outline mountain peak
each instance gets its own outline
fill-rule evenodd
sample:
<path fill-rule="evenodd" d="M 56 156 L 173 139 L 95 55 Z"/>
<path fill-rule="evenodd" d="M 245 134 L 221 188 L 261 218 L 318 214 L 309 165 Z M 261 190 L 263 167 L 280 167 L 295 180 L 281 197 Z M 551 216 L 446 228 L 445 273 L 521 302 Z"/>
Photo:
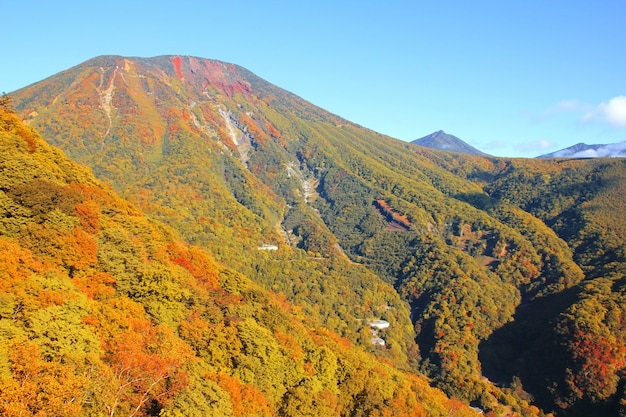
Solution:
<path fill-rule="evenodd" d="M 431 134 L 415 140 L 411 142 L 413 144 L 430 148 L 442 150 L 450 152 L 456 152 L 474 155 L 486 156 L 488 155 L 466 143 L 457 137 L 446 133 L 442 130 L 439 130 Z"/>

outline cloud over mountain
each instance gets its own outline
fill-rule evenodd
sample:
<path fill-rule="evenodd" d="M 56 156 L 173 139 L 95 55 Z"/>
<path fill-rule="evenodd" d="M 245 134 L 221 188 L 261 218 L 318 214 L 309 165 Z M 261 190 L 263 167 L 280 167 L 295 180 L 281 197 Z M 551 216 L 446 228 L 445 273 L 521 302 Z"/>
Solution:
<path fill-rule="evenodd" d="M 582 143 L 551 153 L 539 156 L 539 158 L 589 158 L 612 157 L 626 157 L 626 141 L 618 143 L 608 144 L 587 145 Z"/>
<path fill-rule="evenodd" d="M 571 156 L 576 158 L 585 157 L 626 157 L 626 141 L 621 143 L 611 144 L 605 145 L 597 149 L 589 149 L 575 153 Z"/>

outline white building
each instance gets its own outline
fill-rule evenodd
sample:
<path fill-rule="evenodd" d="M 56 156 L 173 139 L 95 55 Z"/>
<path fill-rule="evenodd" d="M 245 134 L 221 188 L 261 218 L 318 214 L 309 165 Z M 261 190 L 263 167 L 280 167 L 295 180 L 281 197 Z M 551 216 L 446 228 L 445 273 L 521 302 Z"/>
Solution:
<path fill-rule="evenodd" d="M 278 250 L 278 246 L 276 245 L 265 244 L 259 247 L 258 246 L 258 250 Z"/>
<path fill-rule="evenodd" d="M 384 339 L 378 337 L 374 337 L 372 338 L 371 339 L 371 343 L 374 345 L 381 346 L 385 346 L 386 343 Z"/>
<path fill-rule="evenodd" d="M 373 328 L 375 328 L 379 330 L 387 328 L 390 326 L 390 323 L 384 320 L 373 320 L 369 322 L 369 325 Z"/>

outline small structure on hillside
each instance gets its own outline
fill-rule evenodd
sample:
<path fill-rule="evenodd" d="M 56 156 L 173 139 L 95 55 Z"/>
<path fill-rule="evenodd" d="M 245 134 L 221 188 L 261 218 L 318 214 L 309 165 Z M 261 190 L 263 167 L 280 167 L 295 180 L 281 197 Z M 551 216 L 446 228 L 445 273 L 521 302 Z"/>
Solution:
<path fill-rule="evenodd" d="M 390 327 L 390 323 L 384 320 L 373 320 L 368 323 L 370 326 L 371 327 L 379 330 L 384 329 Z"/>
<path fill-rule="evenodd" d="M 368 322 L 372 336 L 370 340 L 373 345 L 380 346 L 385 346 L 386 344 L 385 340 L 378 335 L 378 331 L 390 327 L 390 323 L 384 320 L 372 320 Z"/>
<path fill-rule="evenodd" d="M 385 340 L 379 337 L 373 337 L 371 338 L 371 342 L 373 345 L 380 346 L 385 346 L 386 344 Z"/>
<path fill-rule="evenodd" d="M 263 244 L 263 245 L 258 247 L 257 249 L 260 250 L 267 250 L 265 251 L 274 250 L 278 250 L 278 246 L 276 245 L 267 244 Z"/>

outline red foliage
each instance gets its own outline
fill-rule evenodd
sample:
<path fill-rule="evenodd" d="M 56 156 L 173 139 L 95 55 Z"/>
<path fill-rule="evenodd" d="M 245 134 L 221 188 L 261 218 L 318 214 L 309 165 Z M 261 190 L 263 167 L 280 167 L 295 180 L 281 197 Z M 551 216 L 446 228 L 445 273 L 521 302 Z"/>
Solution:
<path fill-rule="evenodd" d="M 377 206 L 384 215 L 390 216 L 393 221 L 407 228 L 410 228 L 412 224 L 407 217 L 401 215 L 396 212 L 383 200 L 376 200 L 375 202 Z"/>
<path fill-rule="evenodd" d="M 181 69 L 182 59 L 180 56 L 174 56 L 176 57 L 172 57 L 171 60 L 175 68 L 176 74 L 179 77 L 177 78 L 183 79 L 183 74 Z"/>
<path fill-rule="evenodd" d="M 605 399 L 615 391 L 617 378 L 616 374 L 626 366 L 626 347 L 623 342 L 615 343 L 600 335 L 579 330 L 575 335 L 574 342 L 571 346 L 573 358 L 579 365 L 579 370 L 572 376 L 568 382 L 573 391 L 581 394 L 586 392 L 592 397 L 596 397 L 600 399 Z"/>

